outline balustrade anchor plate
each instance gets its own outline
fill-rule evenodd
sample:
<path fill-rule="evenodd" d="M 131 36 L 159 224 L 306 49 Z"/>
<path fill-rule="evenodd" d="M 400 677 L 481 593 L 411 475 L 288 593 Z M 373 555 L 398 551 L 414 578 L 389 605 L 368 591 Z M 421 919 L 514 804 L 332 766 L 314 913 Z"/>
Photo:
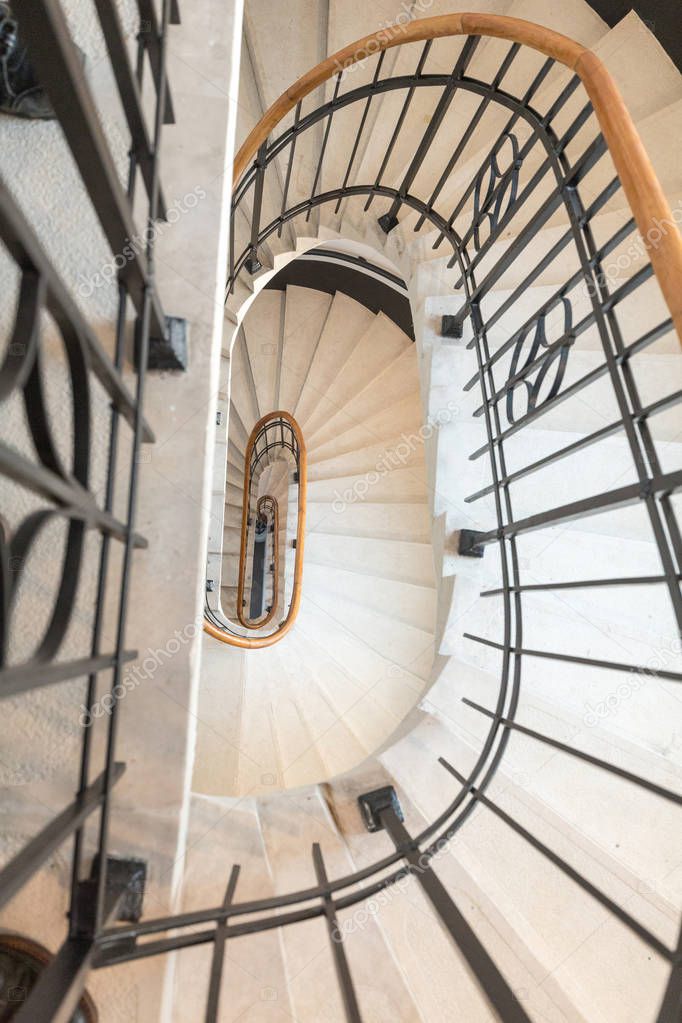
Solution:
<path fill-rule="evenodd" d="M 147 862 L 141 859 L 107 856 L 106 896 L 113 902 L 118 899 L 116 917 L 117 921 L 137 922 L 142 918 L 144 897 L 147 875 Z M 99 858 L 95 855 L 90 878 L 96 878 L 97 874 Z"/>
<path fill-rule="evenodd" d="M 396 226 L 397 228 L 399 222 L 397 216 L 390 214 L 392 213 L 387 213 L 379 217 L 378 220 L 379 225 L 385 234 L 389 234 Z"/>
<path fill-rule="evenodd" d="M 463 339 L 463 323 L 458 316 L 446 314 L 442 316 L 441 323 L 441 329 L 440 333 L 442 338 L 457 339 Z"/>
<path fill-rule="evenodd" d="M 0 2 L 0 112 L 27 119 L 44 120 L 53 120 L 55 115 L 47 94 L 38 79 L 29 58 L 28 51 L 21 38 L 17 19 L 16 4 L 12 7 L 7 2 Z"/>
<path fill-rule="evenodd" d="M 458 554 L 468 557 L 475 558 L 483 558 L 484 554 L 484 547 L 480 542 L 480 538 L 484 536 L 485 532 L 466 529 L 462 529 L 459 534 L 458 549 Z"/>
<path fill-rule="evenodd" d="M 150 337 L 147 370 L 152 371 L 186 371 L 188 367 L 188 355 L 189 327 L 187 321 L 177 317 L 167 316 L 165 320 L 166 326 L 166 336 L 162 338 Z M 140 353 L 139 338 L 136 331 L 135 348 L 135 366 L 138 371 L 140 367 Z"/>
<path fill-rule="evenodd" d="M 459 541 L 457 545 L 457 553 L 462 555 L 463 558 L 483 558 L 486 549 L 481 542 L 481 537 L 487 534 L 475 529 L 461 529 L 459 532 Z"/>
<path fill-rule="evenodd" d="M 245 261 L 244 265 L 248 273 L 253 276 L 262 269 L 262 265 L 256 253 L 252 253 Z"/>
<path fill-rule="evenodd" d="M 384 810 L 392 809 L 400 821 L 404 821 L 404 815 L 397 795 L 393 786 L 386 786 L 358 796 L 358 802 L 367 830 L 372 833 L 383 830 L 384 826 L 381 821 L 381 814 Z"/>

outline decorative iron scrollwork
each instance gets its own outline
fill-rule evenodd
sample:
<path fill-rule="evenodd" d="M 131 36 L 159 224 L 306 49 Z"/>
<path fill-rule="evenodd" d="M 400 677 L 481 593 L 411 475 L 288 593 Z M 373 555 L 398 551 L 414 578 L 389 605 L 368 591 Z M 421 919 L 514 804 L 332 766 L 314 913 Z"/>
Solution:
<path fill-rule="evenodd" d="M 46 287 L 44 279 L 33 270 L 25 270 L 22 278 L 13 332 L 0 369 L 0 403 L 18 390 L 22 392 L 27 423 L 39 462 L 63 481 L 66 486 L 82 495 L 87 492 L 89 477 L 91 426 L 90 387 L 87 356 L 76 330 L 63 323 L 60 332 L 68 366 L 73 410 L 73 450 L 67 465 L 60 455 L 54 433 L 56 425 L 51 420 L 44 383 L 43 354 L 41 350 L 41 319 L 45 307 Z M 48 662 L 57 654 L 72 617 L 76 598 L 87 525 L 74 503 L 70 506 L 35 511 L 20 523 L 11 537 L 2 532 L 0 536 L 0 665 L 6 664 L 9 621 L 32 550 L 45 530 L 57 519 L 66 519 L 66 527 L 60 576 L 50 618 L 32 656 L 35 662 Z"/>
<path fill-rule="evenodd" d="M 525 406 L 521 411 L 522 416 L 527 415 L 554 397 L 559 392 L 564 378 L 569 352 L 574 340 L 572 331 L 573 317 L 571 302 L 566 298 L 560 298 L 551 304 L 529 325 L 516 342 L 508 373 L 508 385 L 506 389 L 506 414 L 510 423 L 515 423 L 519 417 L 515 402 L 515 396 L 520 391 L 525 392 Z M 558 337 L 554 341 L 548 340 L 548 319 L 555 309 L 563 309 L 563 320 Z M 544 349 L 547 353 L 526 377 L 525 370 L 535 362 Z M 522 379 L 516 379 L 520 374 L 524 374 Z"/>
<path fill-rule="evenodd" d="M 29 119 L 49 120 L 54 118 L 54 113 L 45 91 L 36 76 L 28 57 L 27 50 L 21 40 L 17 20 L 9 4 L 0 2 L 0 111 Z"/>
<path fill-rule="evenodd" d="M 500 222 L 516 199 L 518 192 L 519 174 L 522 161 L 519 155 L 519 143 L 516 135 L 511 132 L 507 132 L 501 135 L 493 149 L 488 160 L 480 170 L 474 190 L 473 231 L 474 246 L 477 251 L 481 248 L 488 236 L 496 230 Z M 487 223 L 490 231 L 482 238 L 482 228 Z"/>

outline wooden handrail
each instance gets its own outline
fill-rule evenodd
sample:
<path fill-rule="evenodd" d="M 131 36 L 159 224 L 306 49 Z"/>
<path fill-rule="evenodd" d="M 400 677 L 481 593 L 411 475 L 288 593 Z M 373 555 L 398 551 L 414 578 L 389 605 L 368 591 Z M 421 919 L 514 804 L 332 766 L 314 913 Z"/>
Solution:
<path fill-rule="evenodd" d="M 302 76 L 275 101 L 252 130 L 236 155 L 233 167 L 233 179 L 235 187 L 260 148 L 283 119 L 299 102 L 343 69 L 395 46 L 437 38 L 474 35 L 504 39 L 532 48 L 571 70 L 580 78 L 593 107 L 638 229 L 682 345 L 682 239 L 661 185 L 616 83 L 597 55 L 588 48 L 564 35 L 532 22 L 498 15 L 478 13 L 456 13 L 411 21 L 394 35 L 379 30 L 341 49 Z M 239 637 L 225 634 L 207 622 L 206 631 L 225 642 L 248 648 L 270 645 L 291 629 L 300 605 L 304 533 L 301 527 L 301 507 L 305 518 L 305 473 L 302 468 L 293 602 L 282 628 L 268 637 Z M 288 412 L 272 413 L 287 419 L 298 432 L 303 467 L 306 456 L 300 429 Z M 242 525 L 242 550 L 245 544 L 245 521 Z M 270 416 L 266 416 L 253 429 L 258 429 Z"/>
<path fill-rule="evenodd" d="M 300 609 L 305 537 L 307 490 L 307 456 L 304 438 L 299 425 L 292 415 L 285 411 L 275 411 L 263 416 L 255 425 L 249 437 L 245 454 L 245 468 L 242 513 L 239 580 L 237 600 L 237 610 L 240 622 L 244 626 L 240 612 L 243 598 L 249 506 L 249 476 L 252 453 L 260 430 L 270 421 L 282 419 L 290 425 L 299 447 L 298 471 L 298 508 L 293 588 L 291 601 L 286 617 L 279 628 L 267 636 L 243 637 L 219 628 L 205 618 L 203 630 L 213 637 L 229 645 L 244 649 L 256 649 L 268 647 L 280 641 L 292 628 Z M 261 628 L 268 622 L 264 621 L 252 627 Z M 276 605 L 273 601 L 273 615 Z"/>
<path fill-rule="evenodd" d="M 285 116 L 301 100 L 344 68 L 379 52 L 403 44 L 450 36 L 475 35 L 500 38 L 528 46 L 574 71 L 582 81 L 593 107 L 639 231 L 682 344 L 682 238 L 673 218 L 669 204 L 635 126 L 613 78 L 597 56 L 590 49 L 555 31 L 524 20 L 489 14 L 457 13 L 416 20 L 401 27 L 401 32 L 391 35 L 381 30 L 343 48 L 306 73 L 274 102 L 251 132 L 237 154 L 234 164 L 234 183 L 238 182 L 259 148 Z M 661 224 L 672 229 L 661 231 Z"/>

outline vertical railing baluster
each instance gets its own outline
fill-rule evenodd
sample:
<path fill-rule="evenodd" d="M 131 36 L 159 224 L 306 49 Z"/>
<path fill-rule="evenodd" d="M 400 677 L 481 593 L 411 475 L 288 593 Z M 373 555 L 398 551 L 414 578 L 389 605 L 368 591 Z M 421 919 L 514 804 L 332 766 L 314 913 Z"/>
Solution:
<path fill-rule="evenodd" d="M 387 234 L 398 225 L 397 215 L 410 187 L 417 175 L 436 135 L 444 119 L 456 92 L 460 81 L 473 57 L 480 40 L 480 36 L 468 36 L 448 82 L 444 89 L 431 119 L 401 184 L 398 195 L 394 200 L 388 212 L 377 219 L 383 231 Z"/>
<path fill-rule="evenodd" d="M 164 72 L 161 65 L 161 47 L 160 43 L 161 31 L 159 27 L 157 15 L 157 5 L 155 0 L 137 0 L 141 24 L 143 28 L 153 79 L 158 93 Z M 175 115 L 169 90 L 164 85 L 165 95 L 164 124 L 175 124 Z M 175 0 L 171 0 L 171 6 L 170 23 L 179 23 L 179 10 L 174 10 Z M 177 12 L 178 22 L 174 22 L 174 16 Z"/>
<path fill-rule="evenodd" d="M 298 134 L 298 127 L 302 105 L 302 101 L 299 101 L 295 110 L 292 141 L 290 149 L 280 214 L 280 221 L 277 232 L 277 236 L 281 238 L 284 224 L 284 219 L 290 184 Z"/>
<path fill-rule="evenodd" d="M 468 200 L 474 191 L 480 170 L 490 161 L 498 136 L 496 136 L 495 142 L 486 153 L 486 155 L 479 168 L 467 187 L 462 193 L 455 208 L 447 222 L 447 228 L 450 229 L 464 208 Z M 580 82 L 576 75 L 563 91 L 549 110 L 542 118 L 542 127 L 546 128 L 552 121 L 574 93 Z M 521 115 L 519 109 L 512 114 L 502 132 L 510 132 Z M 525 107 L 538 87 L 538 80 L 542 80 L 539 74 L 537 79 L 533 82 L 522 103 Z M 445 233 L 440 231 L 433 245 L 433 249 L 437 249 L 445 237 Z M 524 145 L 524 156 L 532 148 L 527 141 Z M 533 145 L 537 137 L 537 131 L 531 135 L 529 142 Z"/>
<path fill-rule="evenodd" d="M 470 120 L 464 133 L 447 164 L 427 203 L 427 211 L 421 214 L 414 227 L 415 232 L 421 229 L 437 198 L 450 176 L 488 107 L 493 100 L 493 95 L 499 86 L 521 48 L 519 43 L 515 43 L 510 48 L 504 60 L 491 84 L 491 93 L 484 97 Z M 548 61 L 546 67 L 551 67 L 553 61 Z"/>
<path fill-rule="evenodd" d="M 644 491 L 650 484 L 652 477 L 660 476 L 663 470 L 659 453 L 646 416 L 642 416 L 643 409 L 638 381 L 633 371 L 630 358 L 623 358 L 625 347 L 619 320 L 614 310 L 608 307 L 610 291 L 606 283 L 607 277 L 595 238 L 592 222 L 588 219 L 582 226 L 586 255 L 594 269 L 596 283 L 602 305 L 607 308 L 606 319 L 616 361 L 620 369 L 624 407 L 632 414 L 633 424 L 631 428 L 622 416 L 625 431 L 643 490 L 643 498 L 664 571 L 667 587 L 677 622 L 678 634 L 682 636 L 682 598 L 678 574 L 682 569 L 682 538 L 670 494 L 659 494 L 658 499 L 651 493 L 644 497 Z M 577 189 L 571 196 L 576 222 L 580 222 L 586 212 Z M 610 374 L 613 370 L 610 357 L 606 351 Z"/>
<path fill-rule="evenodd" d="M 458 782 L 469 791 L 478 805 L 487 809 L 557 868 L 567 877 L 614 915 L 652 949 L 670 961 L 675 955 L 663 942 L 611 898 L 537 837 L 469 782 L 466 777 L 442 757 L 438 760 Z"/>
<path fill-rule="evenodd" d="M 249 273 L 253 275 L 261 269 L 262 265 L 258 257 L 258 247 L 266 165 L 267 144 L 265 142 L 258 150 L 256 162 L 256 175 L 254 187 L 254 201 L 253 205 L 250 244 L 250 251 L 244 265 Z"/>
<path fill-rule="evenodd" d="M 235 278 L 235 214 L 236 210 L 234 202 L 232 200 L 230 210 L 229 243 L 228 294 L 231 295 L 234 293 L 236 281 Z"/>
<path fill-rule="evenodd" d="M 332 897 L 328 894 L 323 896 L 325 917 L 334 960 L 335 969 L 341 992 L 345 1014 L 348 1023 L 362 1023 L 362 1020 L 344 947 L 342 933 L 339 927 Z M 320 845 L 314 842 L 312 849 L 313 860 L 317 880 L 320 887 L 329 884 Z"/>
<path fill-rule="evenodd" d="M 89 712 L 83 728 L 81 751 L 78 795 L 82 797 L 89 784 L 93 726 L 94 719 L 91 712 L 96 698 L 98 679 L 96 673 L 88 677 L 85 705 Z M 93 657 L 99 655 L 103 623 L 111 538 L 105 533 L 102 538 L 98 571 L 98 580 L 91 648 Z M 119 438 L 119 413 L 116 405 L 112 403 L 109 424 L 109 444 L 104 509 L 109 513 L 113 510 Z M 117 371 L 122 372 L 125 354 L 128 296 L 125 284 L 118 282 L 118 304 L 115 339 L 114 364 Z M 83 831 L 82 827 L 75 832 L 71 872 L 71 892 L 69 918 L 70 934 L 74 937 L 77 924 L 75 910 L 82 863 Z M 138 160 L 135 150 L 131 149 L 128 168 L 127 196 L 132 209 L 134 204 L 138 169 Z M 139 32 L 137 39 L 136 81 L 141 90 L 144 81 L 145 36 Z"/>
<path fill-rule="evenodd" d="M 167 76 L 168 29 L 170 14 L 170 0 L 163 0 L 162 8 L 160 46 L 160 76 L 156 107 L 153 150 L 155 154 L 152 185 L 149 198 L 148 224 L 151 229 L 147 245 L 147 279 L 142 312 L 135 323 L 139 345 L 139 365 L 136 395 L 136 410 L 133 440 L 132 460 L 129 477 L 127 517 L 128 537 L 125 545 L 120 587 L 116 645 L 117 653 L 110 694 L 111 702 L 107 741 L 105 776 L 105 794 L 101 817 L 98 844 L 99 865 L 94 923 L 94 934 L 98 933 L 106 917 L 107 877 L 107 858 L 109 839 L 111 788 L 113 777 L 118 721 L 119 700 L 116 694 L 121 690 L 121 653 L 124 649 L 128 603 L 131 579 L 134 528 L 136 515 L 139 477 L 139 453 L 142 435 L 145 388 L 150 341 L 156 237 L 153 226 L 157 218 L 160 183 L 160 169 L 159 158 L 166 106 Z"/>
<path fill-rule="evenodd" d="M 359 126 L 349 160 L 342 184 L 342 191 L 346 188 L 359 145 L 365 126 L 369 112 L 373 97 L 371 92 L 366 101 Z M 375 87 L 379 77 L 385 56 L 386 51 L 382 51 L 378 59 L 371 86 Z M 338 199 L 333 213 L 338 214 L 343 197 L 341 194 Z"/>
<path fill-rule="evenodd" d="M 526 108 L 554 65 L 554 60 L 550 58 L 545 63 L 531 83 L 525 94 L 520 101 L 520 108 Z M 521 116 L 521 109 L 513 113 L 502 130 L 502 134 L 510 132 L 514 127 Z M 440 232 L 432 246 L 435 251 L 445 238 L 444 232 Z M 474 123 L 473 119 L 464 137 L 468 143 L 469 131 Z M 455 219 L 451 217 L 447 224 L 449 228 Z M 474 118 L 479 118 L 479 112 L 484 112 L 480 107 Z M 431 204 L 437 196 L 435 194 L 430 201 Z M 487 105 L 484 99 L 482 106 Z M 439 181 L 438 193 L 441 186 Z M 457 158 L 462 154 L 458 152 Z M 475 187 L 471 184 L 470 188 Z"/>
<path fill-rule="evenodd" d="M 227 937 L 227 916 L 217 922 L 214 943 L 208 995 L 205 1017 L 205 1023 L 217 1023 L 224 963 L 224 954 Z M 232 903 L 240 871 L 239 865 L 235 865 L 232 869 L 224 897 L 223 908 L 227 910 Z"/>
<path fill-rule="evenodd" d="M 422 854 L 391 805 L 380 811 L 380 822 L 410 866 L 412 873 L 437 914 L 440 921 L 465 959 L 478 981 L 479 985 L 504 1023 L 530 1023 L 530 1019 L 523 1008 L 516 995 L 432 868 L 430 862 Z"/>
<path fill-rule="evenodd" d="M 675 958 L 676 962 L 671 972 L 670 978 L 655 1023 L 679 1023 L 682 1010 L 682 928 L 678 940 Z"/>
<path fill-rule="evenodd" d="M 329 138 L 334 111 L 333 106 L 337 98 L 342 76 L 340 72 L 337 76 L 332 101 L 332 108 L 328 114 L 326 126 L 317 166 L 306 216 L 306 222 L 308 222 L 313 208 L 312 203 L 316 195 L 324 158 Z"/>
<path fill-rule="evenodd" d="M 374 199 L 382 177 L 385 171 L 408 112 L 417 86 L 412 85 L 408 91 L 392 136 L 383 158 L 372 189 L 364 206 L 364 212 L 368 210 Z M 415 80 L 420 78 L 434 40 L 428 39 L 423 49 L 414 75 Z"/>

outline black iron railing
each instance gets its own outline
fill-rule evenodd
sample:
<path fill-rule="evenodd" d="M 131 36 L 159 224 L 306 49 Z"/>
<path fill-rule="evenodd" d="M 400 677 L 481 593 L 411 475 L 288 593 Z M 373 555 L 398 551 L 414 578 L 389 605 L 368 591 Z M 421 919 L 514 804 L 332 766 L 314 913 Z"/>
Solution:
<path fill-rule="evenodd" d="M 459 554 L 480 556 L 493 545 L 499 558 L 499 582 L 481 595 L 501 603 L 502 634 L 464 634 L 467 642 L 498 653 L 499 697 L 490 708 L 471 698 L 464 702 L 490 721 L 489 733 L 469 774 L 441 760 L 459 786 L 444 813 L 414 839 L 401 826 L 389 792 L 374 800 L 373 823 L 389 830 L 397 853 L 350 877 L 328 882 L 316 856 L 317 886 L 286 897 L 229 907 L 228 932 L 235 935 L 323 915 L 333 922 L 337 913 L 396 881 L 408 870 L 414 872 L 502 1020 L 526 1020 L 528 1015 L 427 864 L 442 842 L 450 840 L 478 806 L 493 813 L 671 966 L 671 981 L 656 1019 L 676 1019 L 679 947 L 671 947 L 488 797 L 487 791 L 515 733 L 651 794 L 653 820 L 660 801 L 679 807 L 682 797 L 669 787 L 518 721 L 524 671 L 537 662 L 574 667 L 577 686 L 586 684 L 581 669 L 611 672 L 616 680 L 635 677 L 680 683 L 682 675 L 675 667 L 597 656 L 580 644 L 541 648 L 523 642 L 532 622 L 526 601 L 532 591 L 619 589 L 636 596 L 655 586 L 667 593 L 678 636 L 682 628 L 682 542 L 675 506 L 682 470 L 665 466 L 655 428 L 682 400 L 682 392 L 662 375 L 654 396 L 642 397 L 640 354 L 678 351 L 674 320 L 679 306 L 669 278 L 679 270 L 679 245 L 667 267 L 660 262 L 659 239 L 676 240 L 679 220 L 671 216 L 643 233 L 641 211 L 632 211 L 581 78 L 514 39 L 514 26 L 483 16 L 498 35 L 496 65 L 489 39 L 465 34 L 453 60 L 451 39 L 400 45 L 393 72 L 386 73 L 383 47 L 354 46 L 363 59 L 358 83 L 331 59 L 317 70 L 314 84 L 329 89 L 323 103 L 304 78 L 278 103 L 280 120 L 267 136 L 255 129 L 236 162 L 241 173 L 233 192 L 228 302 L 241 275 L 261 269 L 263 248 L 276 240 L 285 224 L 306 223 L 315 208 L 329 226 L 362 232 L 373 203 L 380 228 L 388 236 L 403 220 L 450 256 L 439 265 L 435 293 L 460 294 L 459 306 L 443 320 L 443 332 L 471 351 L 471 375 L 464 389 L 481 394 L 474 415 L 485 427 L 481 444 L 468 455 L 473 463 L 487 458 L 488 482 L 465 499 L 490 524 L 461 534 Z M 524 571 L 519 546 L 530 531 L 549 529 L 623 508 L 642 509 L 662 567 L 653 576 L 615 565 L 608 577 L 538 579 Z M 581 459 L 612 437 L 622 440 L 632 462 L 623 485 L 591 490 L 581 482 Z M 566 442 L 551 416 L 572 401 L 575 409 L 598 406 L 597 421 Z M 544 499 L 546 472 L 556 467 L 575 477 L 574 493 L 555 506 Z M 556 429 L 556 443 L 537 453 L 531 440 L 523 453 L 512 439 L 548 424 Z M 336 961 L 348 1020 L 361 1018 L 347 966 Z M 312 167 L 301 166 L 297 152 L 321 125 L 322 143 Z M 388 134 L 383 111 L 370 128 L 370 107 L 395 95 Z M 279 180 L 285 183 L 270 220 L 264 214 L 266 195 L 278 194 Z M 656 262 L 671 316 L 664 307 L 652 261 Z M 219 918 L 217 909 L 205 916 L 189 915 L 187 923 Z M 240 914 L 260 911 L 260 920 L 239 923 Z M 349 109 L 355 108 L 354 135 L 349 133 Z M 562 51 L 565 41 L 537 48 Z M 250 163 L 246 157 L 251 145 L 259 147 Z M 610 449 L 601 447 L 607 469 Z M 530 479 L 535 492 L 521 488 Z"/>
<path fill-rule="evenodd" d="M 0 696 L 16 696 L 71 679 L 87 677 L 86 713 L 83 717 L 80 780 L 75 800 L 57 815 L 0 871 L 0 902 L 2 906 L 27 884 L 65 842 L 74 841 L 68 931 L 63 944 L 13 1018 L 20 1023 L 70 1019 L 79 1003 L 103 928 L 117 917 L 123 890 L 109 875 L 111 795 L 126 766 L 116 761 L 118 695 L 124 666 L 138 657 L 125 641 L 133 552 L 148 545 L 135 526 L 141 447 L 155 439 L 143 413 L 146 371 L 151 338 L 163 344 L 169 328 L 154 283 L 154 223 L 166 216 L 158 160 L 163 126 L 174 121 L 166 73 L 168 25 L 179 21 L 175 0 L 163 0 L 160 20 L 152 0 L 139 0 L 140 24 L 136 68 L 132 67 L 115 0 L 96 0 L 96 8 L 131 139 L 126 188 L 122 186 L 76 49 L 58 0 L 24 0 L 14 8 L 19 17 L 19 36 L 60 125 L 83 184 L 83 202 L 90 204 L 113 258 L 122 254 L 113 358 L 109 354 L 37 237 L 36 231 L 4 182 L 0 188 L 0 238 L 21 276 L 12 334 L 0 370 L 0 402 L 23 400 L 33 450 L 9 440 L 0 444 L 4 518 L 11 524 L 0 535 L 1 609 Z M 46 556 L 40 540 L 55 522 L 65 524 L 60 576 L 46 625 L 31 654 L 23 657 L 17 604 L 34 583 L 30 560 L 35 549 Z M 51 316 L 66 356 L 72 422 L 68 425 L 65 406 L 57 417 L 49 395 L 46 313 Z M 78 584 L 86 570 L 97 574 L 95 610 L 80 651 L 64 643 L 73 623 Z M 99 768 L 93 761 L 94 702 L 106 690 L 110 699 L 104 762 Z M 127 323 L 133 310 L 138 371 L 132 392 L 124 381 Z M 97 853 L 89 877 L 84 879 L 84 827 L 98 821 Z M 132 208 L 143 200 L 137 183 L 142 180 L 146 194 L 147 244 L 137 247 L 129 243 L 139 235 Z M 147 65 L 155 85 L 155 113 L 148 129 L 140 94 Z M 111 647 L 104 645 L 105 602 L 114 612 L 115 641 Z M 101 539 L 98 558 L 88 561 L 85 539 L 93 533 Z M 112 550 L 114 544 L 122 547 L 121 569 L 112 570 Z M 103 488 L 94 469 L 106 461 Z M 21 510 L 27 503 L 40 507 L 22 518 Z M 71 448 L 63 443 L 64 432 L 72 436 Z"/>

